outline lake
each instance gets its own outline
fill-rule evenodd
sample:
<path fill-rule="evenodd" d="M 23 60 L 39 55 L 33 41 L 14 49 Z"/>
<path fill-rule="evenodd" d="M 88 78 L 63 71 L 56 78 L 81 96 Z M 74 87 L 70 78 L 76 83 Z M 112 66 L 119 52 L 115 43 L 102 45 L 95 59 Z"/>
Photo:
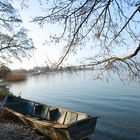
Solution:
<path fill-rule="evenodd" d="M 34 76 L 30 76 L 26 81 L 18 83 L 14 83 L 10 85 L 10 89 L 15 95 L 19 95 L 21 91 L 21 97 L 39 102 L 44 103 L 50 104 L 57 107 L 60 107 L 82 112 L 99 116 L 96 127 L 95 132 L 90 138 L 90 140 L 140 140 L 140 83 L 132 82 L 128 84 L 128 83 L 123 84 L 116 76 L 108 82 L 105 80 L 94 80 L 93 71 L 82 71 L 78 72 L 52 72 L 45 74 Z"/>

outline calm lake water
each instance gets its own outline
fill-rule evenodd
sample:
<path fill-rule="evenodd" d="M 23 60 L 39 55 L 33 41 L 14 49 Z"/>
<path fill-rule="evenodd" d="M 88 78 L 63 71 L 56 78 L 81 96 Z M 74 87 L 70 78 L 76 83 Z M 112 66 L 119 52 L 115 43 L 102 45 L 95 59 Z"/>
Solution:
<path fill-rule="evenodd" d="M 50 104 L 54 106 L 60 107 L 82 112 L 99 116 L 96 127 L 95 134 L 91 135 L 90 140 L 140 140 L 140 83 L 135 83 L 133 82 L 129 84 L 124 84 L 114 76 L 114 79 L 109 81 L 109 84 L 104 80 L 93 80 L 93 71 L 82 71 L 77 73 L 65 72 L 54 72 L 37 76 L 33 76 L 29 77 L 27 81 L 19 83 L 11 84 L 10 89 L 15 95 L 19 95 L 20 92 L 22 92 L 21 96 L 24 98 L 44 103 Z"/>

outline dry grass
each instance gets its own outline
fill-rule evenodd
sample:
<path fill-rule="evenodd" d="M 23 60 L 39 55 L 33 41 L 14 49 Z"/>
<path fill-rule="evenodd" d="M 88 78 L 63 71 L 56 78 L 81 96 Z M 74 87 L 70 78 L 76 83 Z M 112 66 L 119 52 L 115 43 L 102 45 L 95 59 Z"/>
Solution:
<path fill-rule="evenodd" d="M 26 80 L 27 77 L 25 72 L 18 72 L 14 71 L 16 72 L 11 72 L 6 75 L 5 80 L 11 82 L 16 82 Z"/>

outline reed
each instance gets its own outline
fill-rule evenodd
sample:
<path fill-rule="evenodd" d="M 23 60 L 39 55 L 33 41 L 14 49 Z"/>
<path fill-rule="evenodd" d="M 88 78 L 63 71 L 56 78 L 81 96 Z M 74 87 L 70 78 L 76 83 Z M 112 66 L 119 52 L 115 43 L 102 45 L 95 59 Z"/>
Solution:
<path fill-rule="evenodd" d="M 5 80 L 9 82 L 16 82 L 26 80 L 27 77 L 25 72 L 18 72 L 14 71 L 16 72 L 11 72 L 6 75 Z"/>

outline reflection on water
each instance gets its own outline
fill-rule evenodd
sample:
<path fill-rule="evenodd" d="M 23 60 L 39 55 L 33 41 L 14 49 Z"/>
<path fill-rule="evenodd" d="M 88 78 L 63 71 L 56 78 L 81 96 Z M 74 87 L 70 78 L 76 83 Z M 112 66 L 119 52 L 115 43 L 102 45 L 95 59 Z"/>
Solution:
<path fill-rule="evenodd" d="M 24 98 L 36 101 L 53 105 L 59 107 L 65 108 L 96 115 L 99 116 L 95 132 L 90 138 L 90 140 L 140 140 L 140 87 L 139 83 L 124 84 L 115 78 L 108 83 L 102 80 L 98 80 L 94 81 L 93 78 L 93 71 L 82 71 L 78 73 L 68 73 L 70 72 L 56 73 L 55 72 L 42 75 L 35 76 L 33 77 L 29 77 L 27 81 L 19 83 L 12 84 L 10 88 L 13 93 L 17 95 L 22 92 L 21 96 Z"/>

